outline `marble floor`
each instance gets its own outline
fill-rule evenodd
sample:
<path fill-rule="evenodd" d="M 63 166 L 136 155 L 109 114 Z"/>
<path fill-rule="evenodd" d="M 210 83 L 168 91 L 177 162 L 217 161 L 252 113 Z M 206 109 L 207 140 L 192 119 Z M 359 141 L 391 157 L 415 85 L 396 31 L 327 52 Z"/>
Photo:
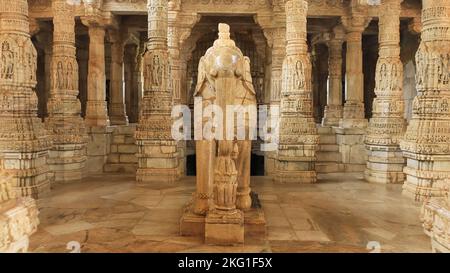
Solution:
<path fill-rule="evenodd" d="M 223 247 L 204 245 L 201 238 L 178 236 L 178 222 L 182 212 L 182 207 L 189 199 L 195 188 L 195 181 L 193 177 L 188 177 L 173 185 L 156 184 L 146 187 L 135 186 L 133 174 L 109 175 L 86 177 L 82 182 L 71 184 L 55 185 L 49 196 L 39 201 L 41 223 L 38 230 L 30 239 L 30 252 L 69 252 L 78 248 L 82 252 L 370 252 L 374 251 L 389 252 L 431 252 L 430 239 L 424 234 L 419 221 L 419 213 L 420 207 L 411 200 L 401 195 L 401 185 L 387 185 L 369 184 L 357 175 L 329 175 L 321 177 L 318 183 L 310 185 L 275 185 L 266 177 L 252 177 L 252 187 L 259 195 L 267 219 L 267 238 L 263 240 L 248 239 L 244 245 L 233 247 Z"/>

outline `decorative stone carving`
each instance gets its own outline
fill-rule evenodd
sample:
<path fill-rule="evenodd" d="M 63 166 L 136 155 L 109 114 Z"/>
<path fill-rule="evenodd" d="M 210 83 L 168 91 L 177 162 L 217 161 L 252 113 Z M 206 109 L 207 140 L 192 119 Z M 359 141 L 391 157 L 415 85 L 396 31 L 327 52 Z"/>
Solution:
<path fill-rule="evenodd" d="M 418 93 L 413 102 L 413 113 L 405 135 L 400 145 L 404 155 L 407 159 L 407 166 L 403 169 L 406 176 L 404 187 L 404 193 L 418 200 L 422 200 L 429 196 L 443 196 L 444 192 L 441 186 L 448 185 L 450 176 L 450 110 L 448 106 L 450 99 L 450 18 L 450 2 L 442 0 L 423 0 L 421 43 L 416 54 L 417 71 L 416 76 L 416 84 Z"/>
<path fill-rule="evenodd" d="M 0 102 L 0 118 L 2 125 L 0 129 L 0 151 L 1 177 L 6 178 L 0 183 L 10 183 L 6 188 L 14 187 L 17 191 L 19 196 L 30 196 L 37 198 L 42 194 L 48 192 L 50 188 L 50 177 L 46 163 L 48 156 L 48 150 L 51 146 L 51 141 L 37 116 L 37 97 L 33 89 L 36 84 L 37 53 L 30 39 L 28 23 L 28 8 L 27 1 L 20 0 L 13 3 L 6 1 L 1 1 L 0 12 L 0 87 L 1 91 Z"/>
<path fill-rule="evenodd" d="M 78 64 L 76 59 L 75 36 L 75 19 L 73 15 L 74 8 L 73 4 L 65 0 L 56 0 L 52 2 L 54 31 L 53 36 L 53 45 L 51 67 L 51 86 L 50 97 L 48 103 L 48 109 L 49 115 L 45 122 L 47 128 L 53 139 L 53 147 L 50 151 L 50 157 L 48 162 L 55 175 L 55 181 L 60 182 L 64 182 L 77 181 L 81 179 L 86 159 L 86 147 L 87 137 L 84 122 L 80 115 L 81 107 L 80 101 L 77 98 L 79 92 L 78 87 Z"/>
<path fill-rule="evenodd" d="M 168 46 L 168 4 L 166 0 L 148 0 L 148 38 L 147 51 L 144 56 L 143 64 L 144 90 L 144 94 L 139 122 L 136 132 L 136 142 L 138 146 L 138 162 L 137 179 L 138 183 L 143 183 L 157 181 L 174 182 L 179 178 L 178 164 L 177 142 L 172 138 L 171 133 L 172 122 L 171 113 L 173 102 L 170 87 L 170 66 Z"/>
<path fill-rule="evenodd" d="M 281 103 L 280 101 L 279 144 L 276 165 L 276 172 L 274 176 L 275 181 L 282 183 L 312 183 L 316 182 L 315 162 L 316 158 L 316 152 L 318 141 L 318 135 L 316 125 L 313 117 L 312 104 L 311 75 L 311 62 L 307 51 L 306 36 L 306 18 L 308 6 L 308 2 L 304 0 L 290 0 L 286 2 L 286 57 L 283 63 L 282 76 Z"/>
<path fill-rule="evenodd" d="M 422 222 L 425 233 L 430 236 L 432 248 L 433 252 L 441 252 L 450 253 L 450 194 L 449 181 L 445 179 L 441 186 L 445 194 L 443 197 L 435 197 L 430 199 L 426 199 L 422 208 L 420 218 Z"/>
<path fill-rule="evenodd" d="M 244 239 L 244 212 L 250 212 L 252 201 L 250 194 L 250 165 L 251 143 L 250 139 L 251 117 L 249 112 L 244 115 L 246 138 L 238 140 L 235 135 L 231 139 L 227 133 L 230 115 L 228 106 L 238 105 L 247 107 L 256 106 L 256 94 L 253 88 L 249 58 L 244 56 L 241 51 L 230 38 L 229 26 L 225 24 L 219 24 L 219 37 L 200 60 L 198 71 L 198 80 L 194 95 L 202 98 L 202 104 L 194 106 L 203 108 L 217 106 L 223 111 L 223 120 L 217 121 L 224 125 L 214 130 L 223 130 L 221 135 L 228 136 L 224 139 L 215 139 L 209 140 L 205 138 L 196 141 L 197 166 L 197 183 L 193 203 L 188 207 L 181 221 L 181 227 L 182 233 L 193 233 L 189 225 L 197 220 L 204 219 L 205 239 L 207 243 L 220 244 L 225 245 L 243 243 Z M 214 122 L 211 118 L 203 118 L 203 124 Z M 237 129 L 236 122 L 234 122 L 233 133 Z"/>
<path fill-rule="evenodd" d="M 30 39 L 28 17 L 28 4 L 26 0 L 9 1 L 0 0 L 0 120 L 2 124 L 0 130 L 0 252 L 26 252 L 28 248 L 28 237 L 36 231 L 39 221 L 37 216 L 38 212 L 35 201 L 29 196 L 38 197 L 49 190 L 50 183 L 46 163 L 51 142 L 40 121 L 37 117 L 37 98 L 33 89 L 36 84 L 37 53 Z"/>
<path fill-rule="evenodd" d="M 329 60 L 328 62 L 329 66 L 328 89 L 327 100 L 327 104 L 324 111 L 324 117 L 322 121 L 322 126 L 338 126 L 343 114 L 342 99 L 342 46 L 344 41 L 345 35 L 343 28 L 340 26 L 338 26 L 333 29 L 333 34 L 331 38 L 328 42 L 329 54 Z"/>
<path fill-rule="evenodd" d="M 370 121 L 365 139 L 366 148 L 368 152 L 367 168 L 365 172 L 365 177 L 369 182 L 390 183 L 403 183 L 404 179 L 403 168 L 405 161 L 399 147 L 399 143 L 406 129 L 406 123 L 404 119 L 403 80 L 403 65 L 400 59 L 400 0 L 383 0 L 381 4 L 384 10 L 379 21 L 379 56 L 377 64 L 375 79 L 376 83 L 375 90 L 376 97 L 373 102 L 372 117 Z"/>

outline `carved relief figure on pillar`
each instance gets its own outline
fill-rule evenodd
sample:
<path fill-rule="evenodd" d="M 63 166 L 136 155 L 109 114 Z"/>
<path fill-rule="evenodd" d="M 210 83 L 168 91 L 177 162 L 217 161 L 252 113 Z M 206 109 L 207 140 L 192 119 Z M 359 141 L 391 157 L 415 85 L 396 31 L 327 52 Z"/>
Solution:
<path fill-rule="evenodd" d="M 138 146 L 138 162 L 137 179 L 138 183 L 145 183 L 158 181 L 175 182 L 179 178 L 178 168 L 179 160 L 178 162 L 177 142 L 172 138 L 171 131 L 172 123 L 171 112 L 173 103 L 172 98 L 172 92 L 169 87 L 170 75 L 169 76 L 170 64 L 168 46 L 168 3 L 164 0 L 148 0 L 148 37 L 147 50 L 144 56 L 143 64 L 144 88 L 144 94 L 139 122 L 136 132 L 136 142 Z"/>
<path fill-rule="evenodd" d="M 9 252 L 27 252 L 29 245 L 29 236 L 35 232 L 39 223 L 38 212 L 34 198 L 40 198 L 50 190 L 49 170 L 46 162 L 51 142 L 40 120 L 37 116 L 37 97 L 33 89 L 37 84 L 36 73 L 37 52 L 30 38 L 28 16 L 28 4 L 26 0 L 8 1 L 0 0 L 0 121 L 2 125 L 0 129 L 0 253 Z"/>
<path fill-rule="evenodd" d="M 287 42 L 286 51 L 286 57 L 283 63 L 282 78 L 282 85 L 280 103 L 281 110 L 279 126 L 280 136 L 274 179 L 280 183 L 314 183 L 317 179 L 315 170 L 316 152 L 318 141 L 318 135 L 313 116 L 312 105 L 311 74 L 311 63 L 307 52 L 306 35 L 306 16 L 308 8 L 308 1 L 300 0 L 286 1 L 285 12 L 286 10 L 286 38 Z"/>
<path fill-rule="evenodd" d="M 365 172 L 366 180 L 371 182 L 388 183 L 403 183 L 404 179 L 403 169 L 405 161 L 401 152 L 399 145 L 399 141 L 401 140 L 406 129 L 406 123 L 404 119 L 403 80 L 403 65 L 400 59 L 400 0 L 382 0 L 383 13 L 379 22 L 379 55 L 375 78 L 376 83 L 375 92 L 377 96 L 374 100 L 373 105 L 372 114 L 365 138 L 365 142 L 368 153 L 367 168 Z"/>
<path fill-rule="evenodd" d="M 54 0 L 52 4 L 54 32 L 53 35 L 53 45 L 51 65 L 51 86 L 50 97 L 48 101 L 48 108 L 49 116 L 45 119 L 46 126 L 53 140 L 53 147 L 50 151 L 49 165 L 55 176 L 55 182 L 68 182 L 81 180 L 86 159 L 86 147 L 87 137 L 84 122 L 80 115 L 81 109 L 81 104 L 77 97 L 79 92 L 78 87 L 78 64 L 76 59 L 75 36 L 75 20 L 73 13 L 75 8 L 74 3 L 63 0 Z"/>

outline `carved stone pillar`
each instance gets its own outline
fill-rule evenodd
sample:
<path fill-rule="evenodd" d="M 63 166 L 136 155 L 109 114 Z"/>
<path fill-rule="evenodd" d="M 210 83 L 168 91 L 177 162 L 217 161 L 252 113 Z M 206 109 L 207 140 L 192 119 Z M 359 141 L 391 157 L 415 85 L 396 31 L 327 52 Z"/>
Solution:
<path fill-rule="evenodd" d="M 105 55 L 105 30 L 103 26 L 98 24 L 94 21 L 90 21 L 86 19 L 82 21 L 88 27 L 89 35 L 89 52 L 88 75 L 88 88 L 87 95 L 86 114 L 85 119 L 86 125 L 91 126 L 102 127 L 109 126 L 110 123 L 107 110 L 106 95 Z"/>
<path fill-rule="evenodd" d="M 53 41 L 53 47 L 51 69 L 51 90 L 48 105 L 49 116 L 46 120 L 46 125 L 53 140 L 53 147 L 50 151 L 49 165 L 55 176 L 55 181 L 60 182 L 76 181 L 81 179 L 85 165 L 86 157 L 86 147 L 87 137 L 84 122 L 80 115 L 81 107 L 80 102 L 77 98 L 79 92 L 78 87 L 78 64 L 76 59 L 75 36 L 75 18 L 73 17 L 74 7 L 70 2 L 63 0 L 57 0 L 52 2 L 52 10 L 54 15 L 53 22 L 54 26 Z"/>
<path fill-rule="evenodd" d="M 271 77 L 271 88 L 270 103 L 278 105 L 280 103 L 280 99 L 282 87 L 282 71 L 283 61 L 286 55 L 286 28 L 275 28 L 271 30 L 272 40 L 272 54 Z"/>
<path fill-rule="evenodd" d="M 30 197 L 20 197 L 25 196 L 39 197 L 43 193 L 49 190 L 48 170 L 46 163 L 48 152 L 51 142 L 37 115 L 37 97 L 33 89 L 36 85 L 37 52 L 30 39 L 28 17 L 28 4 L 26 0 L 11 1 L 7 0 L 0 0 L 0 121 L 2 125 L 0 131 L 0 252 L 26 252 L 28 248 L 28 237 L 36 231 L 39 220 L 35 201 Z"/>
<path fill-rule="evenodd" d="M 366 147 L 368 155 L 367 167 L 365 173 L 366 180 L 370 182 L 387 183 L 403 183 L 404 179 L 403 168 L 405 161 L 399 147 L 399 140 L 402 138 L 406 128 L 406 123 L 404 119 L 403 80 L 403 65 L 400 59 L 400 6 L 401 0 L 383 0 L 381 4 L 381 15 L 379 19 L 379 56 L 377 64 L 375 79 L 376 83 L 375 90 L 376 97 L 373 102 L 373 115 L 370 121 L 365 140 Z"/>
<path fill-rule="evenodd" d="M 318 140 L 317 130 L 312 111 L 311 68 L 311 62 L 307 51 L 308 47 L 306 43 L 307 35 L 306 27 L 308 2 L 304 0 L 288 0 L 285 5 L 286 17 L 286 57 L 283 63 L 282 76 L 282 86 L 280 108 L 280 119 L 279 126 L 280 130 L 275 181 L 283 183 L 312 183 L 316 181 L 315 163 Z"/>
<path fill-rule="evenodd" d="M 339 126 L 339 122 L 342 118 L 343 113 L 342 100 L 342 53 L 343 48 L 342 47 L 345 38 L 345 34 L 343 28 L 339 26 L 333 29 L 332 39 L 328 41 L 329 57 L 328 63 L 329 67 L 328 87 L 327 100 L 327 104 L 324 111 L 324 116 L 322 120 L 322 126 Z"/>
<path fill-rule="evenodd" d="M 270 78 L 269 88 L 270 92 L 269 103 L 272 106 L 280 106 L 280 98 L 282 82 L 282 71 L 283 61 L 286 55 L 286 27 L 276 27 L 264 31 L 266 36 L 271 46 L 271 55 Z M 277 151 L 266 151 L 265 154 L 265 160 L 266 174 L 269 176 L 273 176 L 276 171 L 276 163 Z M 271 119 L 276 120 L 280 117 L 278 116 L 270 116 Z M 269 113 L 273 115 L 273 112 Z"/>
<path fill-rule="evenodd" d="M 109 30 L 109 36 L 111 44 L 111 64 L 110 69 L 111 73 L 110 86 L 110 109 L 109 114 L 111 125 L 128 125 L 128 118 L 125 111 L 124 92 L 124 58 L 125 40 L 123 36 L 119 30 Z"/>
<path fill-rule="evenodd" d="M 179 178 L 178 161 L 177 142 L 172 138 L 171 131 L 172 123 L 171 112 L 173 103 L 170 87 L 170 66 L 167 35 L 168 37 L 168 4 L 166 0 L 148 0 L 148 38 L 147 51 L 144 56 L 143 64 L 144 84 L 144 94 L 140 119 L 136 132 L 136 142 L 138 146 L 138 151 L 137 155 L 138 159 L 137 182 L 142 183 L 158 181 L 159 182 L 174 182 Z"/>
<path fill-rule="evenodd" d="M 345 101 L 343 114 L 343 118 L 340 122 L 340 127 L 345 128 L 363 128 L 367 127 L 368 122 L 365 118 L 364 103 L 364 86 L 363 65 L 362 42 L 362 33 L 367 26 L 370 20 L 364 12 L 352 12 L 352 15 L 348 16 L 343 16 L 341 19 L 346 31 L 346 40 L 347 44 L 346 59 L 346 78 Z"/>
<path fill-rule="evenodd" d="M 418 93 L 413 102 L 412 118 L 409 124 L 404 138 L 401 142 L 401 148 L 407 160 L 407 166 L 403 169 L 406 176 L 404 187 L 404 193 L 409 196 L 413 196 L 417 201 L 429 196 L 443 196 L 443 185 L 449 185 L 450 173 L 450 110 L 449 106 L 450 98 L 450 2 L 443 0 L 423 0 L 421 42 L 415 58 L 417 65 L 416 84 Z"/>

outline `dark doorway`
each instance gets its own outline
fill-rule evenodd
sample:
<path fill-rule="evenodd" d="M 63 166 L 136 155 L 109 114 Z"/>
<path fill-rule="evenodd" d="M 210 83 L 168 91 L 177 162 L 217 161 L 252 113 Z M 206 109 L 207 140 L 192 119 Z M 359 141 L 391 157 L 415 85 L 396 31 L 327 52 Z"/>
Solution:
<path fill-rule="evenodd" d="M 258 155 L 256 154 L 252 154 L 251 157 L 251 176 L 264 176 L 264 156 Z"/>
<path fill-rule="evenodd" d="M 196 155 L 194 154 L 192 155 L 188 155 L 186 159 L 186 175 L 189 176 L 196 176 Z"/>

